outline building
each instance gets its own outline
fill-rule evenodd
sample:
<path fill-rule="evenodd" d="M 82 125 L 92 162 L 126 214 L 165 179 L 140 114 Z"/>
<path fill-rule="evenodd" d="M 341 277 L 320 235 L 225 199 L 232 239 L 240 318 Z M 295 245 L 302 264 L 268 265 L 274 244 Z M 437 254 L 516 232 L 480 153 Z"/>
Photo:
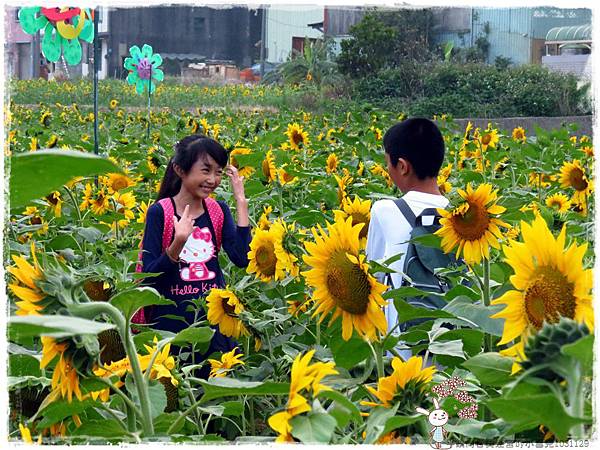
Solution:
<path fill-rule="evenodd" d="M 5 6 L 4 23 L 5 34 L 4 53 L 5 72 L 10 78 L 27 79 L 34 78 L 39 71 L 34 70 L 36 61 L 33 57 L 33 46 L 34 48 L 33 36 L 25 33 L 20 26 L 18 18 L 18 7 Z"/>
<path fill-rule="evenodd" d="M 436 42 L 443 44 L 447 42 L 453 42 L 455 47 L 464 48 L 476 46 L 477 38 L 489 43 L 486 62 L 493 63 L 497 57 L 509 58 L 515 64 L 541 64 L 545 49 L 546 36 L 549 30 L 555 27 L 591 23 L 591 10 L 582 8 L 576 9 L 564 9 L 552 7 L 538 7 L 534 8 L 444 8 L 434 10 L 434 34 Z"/>
<path fill-rule="evenodd" d="M 548 31 L 545 41 L 545 53 L 542 57 L 542 65 L 549 68 L 551 70 L 566 73 L 571 73 L 587 81 L 591 81 L 592 77 L 592 72 L 591 67 L 592 59 L 591 55 L 592 49 L 592 29 L 591 25 L 582 25 L 578 26 L 569 26 L 555 27 Z"/>
<path fill-rule="evenodd" d="M 123 78 L 127 75 L 123 65 L 131 46 L 148 44 L 163 57 L 163 69 L 166 75 L 183 75 L 183 69 L 191 63 L 198 63 L 213 60 L 230 61 L 240 67 L 249 66 L 259 58 L 262 12 L 241 6 L 227 7 L 196 7 L 195 6 L 161 6 L 126 8 L 111 8 L 109 16 L 111 26 L 108 38 L 108 71 L 110 77 Z"/>

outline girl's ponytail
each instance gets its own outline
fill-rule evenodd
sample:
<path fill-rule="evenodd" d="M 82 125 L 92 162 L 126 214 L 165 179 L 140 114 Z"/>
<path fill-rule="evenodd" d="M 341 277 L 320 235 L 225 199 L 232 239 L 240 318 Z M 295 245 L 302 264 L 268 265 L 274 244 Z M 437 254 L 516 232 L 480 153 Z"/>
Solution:
<path fill-rule="evenodd" d="M 181 178 L 177 174 L 174 169 L 174 165 L 173 161 L 174 157 L 172 157 L 169 161 L 157 196 L 156 201 L 166 198 L 175 196 L 179 191 L 181 187 Z"/>

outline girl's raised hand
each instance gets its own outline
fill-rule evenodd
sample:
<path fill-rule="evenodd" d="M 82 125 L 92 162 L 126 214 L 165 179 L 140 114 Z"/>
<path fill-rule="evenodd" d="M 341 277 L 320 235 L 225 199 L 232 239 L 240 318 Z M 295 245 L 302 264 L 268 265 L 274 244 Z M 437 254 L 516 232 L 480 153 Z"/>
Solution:
<path fill-rule="evenodd" d="M 246 202 L 247 200 L 245 197 L 244 184 L 243 186 L 244 177 L 239 176 L 238 170 L 232 165 L 228 165 L 225 171 L 231 182 L 232 189 L 236 202 Z"/>
<path fill-rule="evenodd" d="M 173 216 L 174 228 L 174 240 L 180 242 L 186 242 L 188 238 L 191 234 L 193 230 L 194 224 L 194 218 L 190 216 L 189 211 L 189 203 L 185 208 L 183 213 L 179 221 L 176 216 Z"/>

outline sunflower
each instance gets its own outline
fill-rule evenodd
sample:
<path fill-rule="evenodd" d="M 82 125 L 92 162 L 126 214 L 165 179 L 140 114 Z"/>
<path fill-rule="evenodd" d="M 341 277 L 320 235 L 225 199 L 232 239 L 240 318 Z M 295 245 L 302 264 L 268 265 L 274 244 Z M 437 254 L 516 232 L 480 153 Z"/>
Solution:
<path fill-rule="evenodd" d="M 57 146 L 58 142 L 58 137 L 54 134 L 52 134 L 46 142 L 45 144 L 46 148 L 53 148 Z"/>
<path fill-rule="evenodd" d="M 594 154 L 593 147 L 591 146 L 584 146 L 580 149 L 586 156 L 594 158 Z"/>
<path fill-rule="evenodd" d="M 106 192 L 104 186 L 95 192 L 91 184 L 87 183 L 84 190 L 84 198 L 82 202 L 79 207 L 82 211 L 88 208 L 90 208 L 94 214 L 98 215 L 102 215 L 108 210 L 109 206 L 109 197 Z"/>
<path fill-rule="evenodd" d="M 571 187 L 576 191 L 573 197 L 572 201 L 580 203 L 586 200 L 593 190 L 593 182 L 587 178 L 587 176 L 579 160 L 575 160 L 572 162 L 565 162 L 560 170 L 560 183 L 563 188 Z"/>
<path fill-rule="evenodd" d="M 23 423 L 19 423 L 19 428 L 23 442 L 24 442 L 28 444 L 33 444 L 33 440 L 32 438 L 30 429 L 22 424 Z"/>
<path fill-rule="evenodd" d="M 252 153 L 252 150 L 248 148 L 236 147 L 231 151 L 230 156 L 230 164 L 237 168 L 239 175 L 248 178 L 255 170 L 252 166 L 248 166 L 241 167 L 235 157 L 237 155 L 248 155 Z"/>
<path fill-rule="evenodd" d="M 51 118 L 52 118 L 52 113 L 49 111 L 44 111 L 40 117 L 39 122 L 42 126 L 47 127 L 49 126 Z"/>
<path fill-rule="evenodd" d="M 265 206 L 263 206 L 263 212 L 257 224 L 258 228 L 262 230 L 267 230 L 271 227 L 271 223 L 268 218 L 269 214 L 273 212 L 273 207 L 269 205 Z"/>
<path fill-rule="evenodd" d="M 299 150 L 302 148 L 304 148 L 310 144 L 307 132 L 297 123 L 288 124 L 287 130 L 284 134 L 288 137 L 291 148 L 295 150 Z"/>
<path fill-rule="evenodd" d="M 476 137 L 481 146 L 482 151 L 487 151 L 488 147 L 495 148 L 498 143 L 500 139 L 498 133 L 497 129 L 493 129 L 489 123 L 487 129 L 479 136 L 478 129 L 476 132 Z"/>
<path fill-rule="evenodd" d="M 362 200 L 357 196 L 355 194 L 353 202 L 347 196 L 342 203 L 341 210 L 334 210 L 335 221 L 343 221 L 349 217 L 352 217 L 352 225 L 363 224 L 364 225 L 359 234 L 360 244 L 363 249 L 366 245 L 368 228 L 369 226 L 370 218 L 371 200 Z"/>
<path fill-rule="evenodd" d="M 60 191 L 54 191 L 45 197 L 48 207 L 52 210 L 55 217 L 61 217 L 62 201 Z"/>
<path fill-rule="evenodd" d="M 274 222 L 268 231 L 274 233 L 278 238 L 275 242 L 275 254 L 277 258 L 277 267 L 296 278 L 299 274 L 299 268 L 297 264 L 297 257 L 293 254 L 291 249 L 296 239 L 294 235 L 295 229 L 295 224 L 286 224 L 282 218 L 278 218 Z"/>
<path fill-rule="evenodd" d="M 547 197 L 545 202 L 548 207 L 552 208 L 558 212 L 563 213 L 568 211 L 571 205 L 571 203 L 566 195 L 560 193 L 556 193 L 548 197 Z"/>
<path fill-rule="evenodd" d="M 83 396 L 79 384 L 79 377 L 76 369 L 73 365 L 71 357 L 62 352 L 54 370 L 51 382 L 52 392 L 50 395 L 52 400 L 59 398 L 57 397 L 67 398 L 68 402 L 72 403 L 73 393 L 79 401 L 83 400 Z"/>
<path fill-rule="evenodd" d="M 417 406 L 421 397 L 425 397 L 425 389 L 428 383 L 432 381 L 433 374 L 437 371 L 434 366 L 422 368 L 423 362 L 421 356 L 413 356 L 405 362 L 396 356 L 392 360 L 393 373 L 389 376 L 380 378 L 376 389 L 367 385 L 366 388 L 379 402 L 361 401 L 362 405 L 374 407 L 381 406 L 387 408 L 391 408 L 397 401 L 404 402 L 407 397 L 411 397 L 411 405 L 403 405 L 410 408 Z"/>
<path fill-rule="evenodd" d="M 36 137 L 32 137 L 30 141 L 30 146 L 29 144 L 30 151 L 35 151 L 40 148 L 39 145 L 38 140 Z"/>
<path fill-rule="evenodd" d="M 245 356 L 241 353 L 236 355 L 237 348 L 234 348 L 233 350 L 227 353 L 223 353 L 220 360 L 208 359 L 211 366 L 211 371 L 209 375 L 209 378 L 225 377 L 236 365 L 244 365 L 245 363 L 239 359 Z"/>
<path fill-rule="evenodd" d="M 353 178 L 348 175 L 346 175 L 340 178 L 338 175 L 334 174 L 334 176 L 338 185 L 338 189 L 337 194 L 339 204 L 342 205 L 344 201 L 348 195 L 347 191 L 349 186 L 353 183 Z"/>
<path fill-rule="evenodd" d="M 540 188 L 546 188 L 550 186 L 553 181 L 555 181 L 555 177 L 551 175 L 542 173 L 534 172 L 529 173 L 528 181 L 530 185 L 535 187 L 539 189 Z"/>
<path fill-rule="evenodd" d="M 65 342 L 59 343 L 52 337 L 43 336 L 41 337 L 42 349 L 42 358 L 39 364 L 40 368 L 43 369 L 47 367 L 49 363 L 53 361 L 56 356 L 62 355 L 66 351 L 68 347 L 68 343 Z"/>
<path fill-rule="evenodd" d="M 164 378 L 169 379 L 173 386 L 178 386 L 178 380 L 173 376 L 172 372 L 175 368 L 175 362 L 174 357 L 170 355 L 170 342 L 164 345 L 161 350 L 158 350 L 158 340 L 155 335 L 153 341 L 154 346 L 143 345 L 148 353 L 142 356 L 138 355 L 140 363 L 141 370 L 145 371 L 149 368 L 151 363 L 150 374 L 150 379 L 160 379 Z M 156 357 L 153 356 L 156 352 Z"/>
<path fill-rule="evenodd" d="M 233 292 L 227 289 L 221 289 L 213 288 L 206 298 L 207 314 L 207 318 L 212 325 L 218 325 L 220 331 L 223 335 L 232 337 L 237 339 L 241 335 L 249 336 L 249 332 L 244 325 L 239 319 L 239 314 L 245 310 L 243 303 L 237 297 Z"/>
<path fill-rule="evenodd" d="M 281 185 L 291 184 L 297 181 L 298 181 L 298 177 L 296 176 L 291 175 L 287 173 L 284 167 L 283 167 L 278 170 L 278 174 L 279 180 Z"/>
<path fill-rule="evenodd" d="M 337 155 L 334 153 L 330 153 L 327 159 L 326 164 L 326 170 L 327 174 L 330 174 L 337 171 L 338 161 Z"/>
<path fill-rule="evenodd" d="M 574 243 L 565 249 L 566 229 L 565 225 L 556 239 L 541 216 L 537 216 L 531 224 L 521 221 L 523 242 L 510 241 L 510 245 L 503 246 L 505 262 L 513 268 L 515 274 L 510 277 L 510 282 L 515 289 L 508 291 L 498 298 L 492 301 L 492 304 L 505 304 L 506 308 L 490 317 L 505 319 L 503 334 L 498 345 L 504 345 L 520 337 L 520 341 L 504 352 L 509 355 L 522 356 L 524 344 L 529 336 L 539 331 L 545 322 L 556 323 L 562 317 L 571 318 L 593 330 L 594 316 L 592 305 L 592 269 L 583 269 L 583 258 L 587 249 L 587 243 L 579 246 Z"/>
<path fill-rule="evenodd" d="M 45 279 L 37 260 L 35 252 L 35 245 L 33 241 L 31 243 L 31 257 L 33 261 L 33 266 L 22 256 L 17 256 L 13 255 L 12 258 L 16 265 L 7 268 L 8 272 L 14 277 L 13 283 L 7 285 L 11 291 L 19 300 L 15 303 L 18 308 L 15 315 L 39 315 L 44 308 L 41 302 L 46 298 L 46 294 L 36 285 L 36 282 Z"/>
<path fill-rule="evenodd" d="M 390 176 L 386 169 L 382 166 L 377 163 L 370 169 L 373 174 L 377 175 L 381 175 L 385 180 L 387 184 L 387 186 L 391 188 L 393 185 L 393 181 L 392 181 Z"/>
<path fill-rule="evenodd" d="M 31 206 L 26 208 L 23 213 L 25 216 L 29 216 L 29 225 L 40 226 L 36 232 L 39 235 L 45 235 L 48 231 L 48 223 L 44 221 L 44 218 L 40 214 L 40 212 L 36 206 Z"/>
<path fill-rule="evenodd" d="M 270 149 L 266 154 L 265 158 L 262 163 L 262 172 L 264 176 L 269 183 L 277 179 L 277 171 L 275 165 L 273 154 Z"/>
<path fill-rule="evenodd" d="M 301 393 L 303 391 L 311 391 L 315 397 L 321 391 L 331 389 L 321 383 L 324 377 L 338 373 L 333 362 L 325 363 L 320 362 L 309 364 L 316 350 L 310 350 L 304 355 L 298 354 L 292 363 L 289 396 L 285 410 L 277 413 L 268 418 L 268 425 L 279 434 L 275 442 L 295 442 L 291 434 L 292 428 L 290 421 L 293 417 L 312 410 L 307 400 Z"/>
<path fill-rule="evenodd" d="M 109 103 L 109 106 L 110 110 L 114 110 L 119 104 L 118 100 L 114 99 L 111 99 Z"/>
<path fill-rule="evenodd" d="M 314 288 L 313 298 L 318 305 L 313 315 L 320 315 L 320 323 L 328 313 L 334 311 L 330 323 L 342 316 L 342 335 L 344 340 L 350 340 L 354 328 L 362 336 L 369 339 L 377 339 L 377 331 L 384 333 L 388 327 L 381 307 L 386 303 L 381 294 L 388 288 L 376 280 L 368 271 L 368 266 L 364 261 L 364 256 L 359 254 L 359 235 L 364 224 L 352 226 L 352 217 L 344 221 L 338 221 L 333 224 L 327 223 L 327 232 L 318 225 L 318 230 L 312 229 L 315 242 L 304 242 L 308 254 L 303 256 L 304 261 L 310 266 L 310 270 L 302 273 L 308 285 Z"/>
<path fill-rule="evenodd" d="M 247 273 L 255 273 L 256 278 L 260 278 L 263 282 L 268 282 L 272 280 L 282 280 L 285 276 L 284 270 L 285 262 L 278 259 L 278 254 L 283 236 L 283 231 L 281 227 L 275 227 L 273 223 L 268 230 L 257 229 L 250 244 L 250 250 L 248 253 L 249 264 L 247 268 Z"/>
<path fill-rule="evenodd" d="M 442 237 L 441 245 L 444 252 L 448 253 L 458 246 L 456 253 L 458 258 L 462 252 L 465 260 L 469 264 L 479 263 L 483 257 L 489 259 L 489 246 L 499 249 L 500 247 L 498 240 L 502 238 L 502 233 L 499 227 L 509 227 L 508 224 L 493 216 L 504 212 L 505 208 L 496 204 L 497 196 L 497 191 L 492 191 L 492 184 L 482 184 L 475 191 L 469 182 L 466 192 L 458 188 L 459 195 L 466 201 L 452 211 L 437 209 L 442 216 L 440 220 L 441 228 L 434 233 Z"/>
<path fill-rule="evenodd" d="M 138 223 L 145 223 L 146 221 L 147 209 L 148 211 L 149 204 L 144 201 L 142 201 L 139 205 L 138 207 L 139 211 L 138 219 L 135 221 Z"/>
<path fill-rule="evenodd" d="M 526 141 L 526 137 L 525 130 L 521 127 L 515 127 L 512 132 L 512 136 L 513 140 L 517 141 L 524 142 Z"/>
<path fill-rule="evenodd" d="M 109 173 L 107 177 L 102 177 L 103 184 L 107 187 L 109 194 L 113 194 L 118 191 L 122 190 L 135 185 L 135 183 L 128 176 L 124 174 L 114 173 Z"/>

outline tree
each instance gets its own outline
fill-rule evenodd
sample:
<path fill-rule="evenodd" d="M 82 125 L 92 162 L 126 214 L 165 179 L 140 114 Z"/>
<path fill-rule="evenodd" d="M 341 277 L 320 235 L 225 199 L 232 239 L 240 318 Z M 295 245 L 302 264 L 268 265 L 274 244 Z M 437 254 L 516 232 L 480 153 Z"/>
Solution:
<path fill-rule="evenodd" d="M 341 72 L 354 77 L 362 77 L 374 74 L 385 68 L 396 67 L 407 59 L 418 61 L 428 61 L 433 58 L 431 33 L 432 15 L 431 10 L 422 10 L 400 9 L 399 10 L 373 11 L 366 14 L 361 22 L 351 27 L 350 32 L 351 38 L 341 42 L 342 50 L 337 60 Z"/>

